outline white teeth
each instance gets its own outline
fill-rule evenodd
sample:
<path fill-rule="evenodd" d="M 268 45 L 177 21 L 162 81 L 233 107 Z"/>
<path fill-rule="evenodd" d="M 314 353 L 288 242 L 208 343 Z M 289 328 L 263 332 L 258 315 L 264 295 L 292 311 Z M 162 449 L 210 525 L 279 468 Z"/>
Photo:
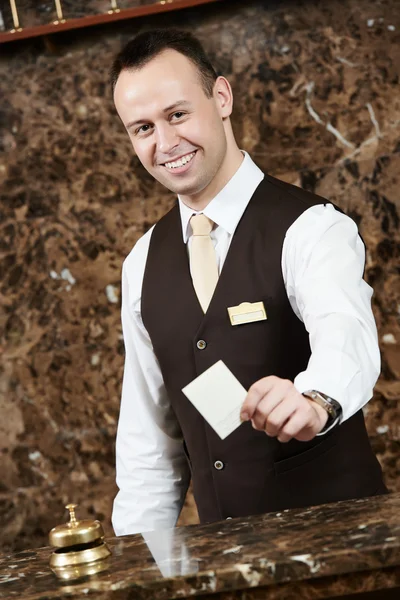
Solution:
<path fill-rule="evenodd" d="M 170 169 L 181 167 L 185 165 L 189 162 L 191 161 L 194 156 L 195 153 L 190 153 L 192 154 L 187 155 L 176 161 L 168 163 L 165 163 L 165 166 Z"/>

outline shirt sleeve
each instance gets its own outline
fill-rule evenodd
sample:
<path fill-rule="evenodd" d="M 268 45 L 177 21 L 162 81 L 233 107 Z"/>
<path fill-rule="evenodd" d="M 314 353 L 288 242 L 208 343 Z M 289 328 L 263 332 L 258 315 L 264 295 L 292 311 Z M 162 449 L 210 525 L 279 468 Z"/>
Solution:
<path fill-rule="evenodd" d="M 190 479 L 190 472 L 183 450 L 181 430 L 169 401 L 158 362 L 155 356 L 149 336 L 142 322 L 140 314 L 140 299 L 143 265 L 132 264 L 131 254 L 124 263 L 122 275 L 122 324 L 125 347 L 125 361 L 120 412 L 116 443 L 116 469 L 119 491 L 114 501 L 112 523 L 117 536 L 174 527 L 182 507 Z M 140 294 L 133 288 L 140 287 Z"/>
<path fill-rule="evenodd" d="M 314 389 L 331 396 L 341 404 L 343 411 L 341 421 L 348 419 L 366 404 L 372 396 L 373 388 L 380 373 L 380 356 L 376 326 L 371 307 L 372 288 L 363 279 L 365 259 L 365 248 L 354 221 L 335 209 L 331 204 L 311 207 L 302 214 L 288 230 L 282 251 L 282 270 L 289 301 L 295 313 L 303 322 L 309 334 L 311 355 L 307 368 L 295 377 L 294 384 L 299 392 Z"/>

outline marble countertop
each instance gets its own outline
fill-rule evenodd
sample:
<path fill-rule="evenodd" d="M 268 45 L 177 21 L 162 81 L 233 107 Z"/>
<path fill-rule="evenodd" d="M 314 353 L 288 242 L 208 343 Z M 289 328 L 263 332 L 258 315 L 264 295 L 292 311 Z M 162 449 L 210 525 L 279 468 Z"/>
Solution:
<path fill-rule="evenodd" d="M 384 496 L 236 519 L 201 526 L 197 525 L 143 534 L 107 539 L 112 552 L 109 570 L 77 583 L 60 583 L 49 569 L 48 562 L 52 549 L 47 547 L 0 556 L 0 598 L 17 598 L 21 600 L 44 600 L 58 598 L 126 599 L 131 598 L 159 600 L 217 594 L 222 593 L 224 598 L 233 598 L 233 591 L 271 586 L 271 590 L 278 584 L 305 582 L 345 574 L 374 572 L 375 579 L 379 571 L 399 574 L 400 560 L 400 493 Z"/>

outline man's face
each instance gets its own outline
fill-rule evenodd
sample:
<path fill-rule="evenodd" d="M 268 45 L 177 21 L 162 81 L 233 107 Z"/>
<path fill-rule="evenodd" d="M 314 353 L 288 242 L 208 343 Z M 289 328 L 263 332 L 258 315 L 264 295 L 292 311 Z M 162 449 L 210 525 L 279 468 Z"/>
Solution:
<path fill-rule="evenodd" d="M 115 87 L 114 98 L 117 111 L 128 132 L 135 152 L 146 170 L 157 180 L 170 190 L 181 195 L 194 196 L 204 190 L 216 176 L 226 155 L 227 143 L 223 121 L 224 112 L 221 108 L 218 94 L 215 89 L 213 97 L 208 99 L 202 86 L 197 68 L 188 58 L 173 50 L 166 50 L 140 69 L 133 71 L 122 70 Z"/>

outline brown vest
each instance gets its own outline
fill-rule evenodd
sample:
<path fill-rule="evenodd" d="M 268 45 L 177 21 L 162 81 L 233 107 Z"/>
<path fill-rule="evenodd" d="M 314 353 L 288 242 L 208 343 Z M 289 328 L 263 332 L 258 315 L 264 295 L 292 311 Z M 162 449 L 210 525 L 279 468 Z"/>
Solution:
<path fill-rule="evenodd" d="M 152 234 L 142 289 L 142 316 L 160 365 L 168 395 L 182 430 L 184 449 L 191 468 L 194 494 L 201 522 L 310 505 L 384 492 L 380 466 L 371 449 L 361 410 L 327 435 L 308 442 L 293 441 L 284 444 L 252 428 L 251 423 L 244 423 L 225 440 L 221 440 L 181 391 L 183 387 L 221 358 L 247 390 L 259 378 L 272 375 L 292 380 L 306 368 L 310 355 L 309 339 L 303 324 L 292 311 L 284 285 L 281 267 L 282 246 L 287 229 L 309 207 L 326 201 L 301 189 L 266 176 L 253 196 L 236 229 L 213 297 L 207 312 L 203 314 L 192 285 L 186 246 L 183 242 L 179 209 L 177 205 L 158 222 Z M 268 320 L 232 327 L 228 316 L 227 307 L 263 300 Z"/>

